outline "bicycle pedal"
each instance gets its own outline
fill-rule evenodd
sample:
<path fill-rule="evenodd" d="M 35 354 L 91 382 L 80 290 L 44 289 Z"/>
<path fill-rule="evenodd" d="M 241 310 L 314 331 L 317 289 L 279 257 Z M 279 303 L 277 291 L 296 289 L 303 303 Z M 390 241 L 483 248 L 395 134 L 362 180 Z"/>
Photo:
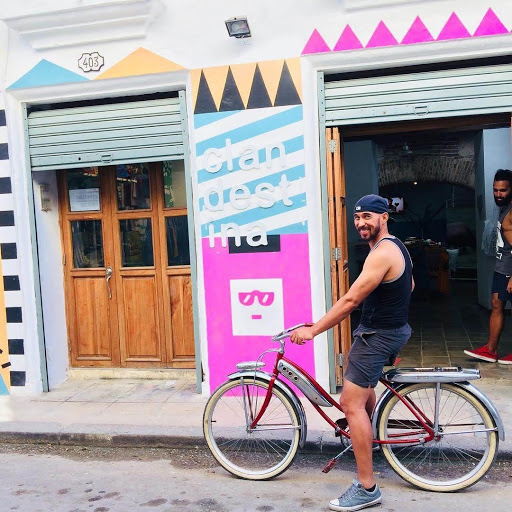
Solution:
<path fill-rule="evenodd" d="M 326 463 L 326 464 L 322 470 L 323 473 L 328 473 L 335 465 L 338 459 L 334 458 L 330 460 Z"/>
<path fill-rule="evenodd" d="M 341 418 L 335 421 L 335 422 L 340 429 L 346 431 L 348 427 L 348 422 L 346 418 Z M 340 437 L 341 435 L 341 433 L 337 431 L 335 433 L 335 437 Z"/>

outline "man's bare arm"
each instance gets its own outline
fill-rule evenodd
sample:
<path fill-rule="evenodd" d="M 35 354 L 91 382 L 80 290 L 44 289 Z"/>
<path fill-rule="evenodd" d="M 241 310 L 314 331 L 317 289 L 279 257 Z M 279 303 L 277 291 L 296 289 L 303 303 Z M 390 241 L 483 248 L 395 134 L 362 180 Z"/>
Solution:
<path fill-rule="evenodd" d="M 394 247 L 390 244 L 382 244 L 374 251 L 369 254 L 366 260 L 361 273 L 345 295 L 338 300 L 326 314 L 311 327 L 307 327 L 299 329 L 292 334 L 291 340 L 295 342 L 300 342 L 305 339 L 311 339 L 321 333 L 336 325 L 349 315 L 383 280 L 387 272 L 391 269 Z"/>
<path fill-rule="evenodd" d="M 512 210 L 504 217 L 502 224 L 502 232 L 504 237 L 508 243 L 512 245 Z M 508 280 L 507 288 L 507 292 L 512 294 L 512 277 Z"/>
<path fill-rule="evenodd" d="M 505 217 L 503 220 L 502 225 L 502 229 L 503 235 L 507 241 L 508 243 L 512 245 L 512 209 Z"/>

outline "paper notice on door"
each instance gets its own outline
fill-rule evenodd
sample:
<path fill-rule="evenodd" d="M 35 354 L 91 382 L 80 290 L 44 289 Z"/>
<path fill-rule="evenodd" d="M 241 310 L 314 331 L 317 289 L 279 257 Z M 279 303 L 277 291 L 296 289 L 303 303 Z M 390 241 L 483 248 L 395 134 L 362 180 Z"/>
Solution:
<path fill-rule="evenodd" d="M 74 212 L 85 211 L 100 211 L 100 197 L 98 188 L 91 188 L 89 189 L 81 189 L 69 190 L 70 211 Z"/>

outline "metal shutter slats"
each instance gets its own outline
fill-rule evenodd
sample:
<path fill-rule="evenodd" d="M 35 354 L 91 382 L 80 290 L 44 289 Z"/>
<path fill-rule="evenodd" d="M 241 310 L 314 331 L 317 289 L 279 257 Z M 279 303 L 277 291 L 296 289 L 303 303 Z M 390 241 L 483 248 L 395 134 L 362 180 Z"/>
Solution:
<path fill-rule="evenodd" d="M 29 147 L 32 170 L 66 169 L 88 166 L 166 160 L 184 158 L 184 150 L 181 108 L 180 97 L 156 100 L 58 109 L 30 113 L 28 119 Z"/>
<path fill-rule="evenodd" d="M 512 104 L 512 65 L 506 65 L 408 74 L 386 77 L 349 80 L 325 83 L 325 112 L 326 126 L 335 126 L 373 122 L 403 121 L 424 118 L 443 117 L 463 115 L 477 115 L 483 113 L 501 112 L 510 108 Z"/>

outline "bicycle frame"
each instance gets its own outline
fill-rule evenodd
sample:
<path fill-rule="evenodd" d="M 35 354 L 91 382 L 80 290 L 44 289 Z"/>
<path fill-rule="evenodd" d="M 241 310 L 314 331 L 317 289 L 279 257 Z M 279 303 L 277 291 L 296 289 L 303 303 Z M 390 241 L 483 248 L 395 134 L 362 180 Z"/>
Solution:
<path fill-rule="evenodd" d="M 247 421 L 249 430 L 253 430 L 257 428 L 258 423 L 266 411 L 272 395 L 272 391 L 276 381 L 281 375 L 301 390 L 313 407 L 328 424 L 335 430 L 336 434 L 350 439 L 350 433 L 343 429 L 327 416 L 318 404 L 304 388 L 308 385 L 320 399 L 324 401 L 324 406 L 333 407 L 342 412 L 342 408 L 305 370 L 292 361 L 284 357 L 284 342 L 280 339 L 281 349 L 275 350 L 277 353 L 272 372 L 269 379 L 269 385 L 262 406 L 255 418 L 250 418 L 251 422 Z M 411 400 L 400 395 L 393 386 L 381 378 L 380 382 L 403 403 L 418 420 L 418 438 L 411 438 L 411 431 L 404 434 L 394 434 L 395 440 L 373 440 L 379 444 L 419 444 L 431 441 L 436 436 L 436 427 Z M 289 373 L 298 377 L 291 380 L 284 374 L 283 369 Z M 420 432 L 428 434 L 420 437 Z M 398 439 L 402 436 L 408 439 Z"/>
<path fill-rule="evenodd" d="M 489 470 L 497 454 L 499 439 L 504 439 L 504 428 L 498 412 L 489 399 L 469 382 L 481 377 L 479 370 L 454 367 L 429 368 L 394 368 L 382 373 L 380 381 L 384 389 L 375 406 L 371 420 L 374 442 L 381 445 L 383 455 L 397 474 L 415 486 L 430 491 L 451 492 L 469 487 L 480 480 Z M 302 392 L 314 409 L 342 440 L 341 451 L 327 462 L 322 471 L 326 474 L 352 446 L 350 429 L 346 418 L 332 420 L 327 414 L 326 407 L 335 407 L 329 415 L 335 417 L 337 412 L 343 413 L 342 407 L 300 366 L 285 356 L 285 340 L 298 325 L 273 337 L 272 341 L 279 341 L 282 347 L 265 350 L 255 361 L 237 363 L 238 371 L 229 375 L 228 381 L 218 387 L 206 405 L 203 417 L 203 430 L 208 447 L 218 463 L 235 476 L 252 480 L 266 480 L 282 474 L 293 461 L 299 447 L 304 447 L 307 439 L 307 416 L 299 396 Z M 264 355 L 271 353 L 273 358 L 268 371 L 262 371 Z M 445 462 L 449 462 L 451 471 L 439 472 Z"/>

